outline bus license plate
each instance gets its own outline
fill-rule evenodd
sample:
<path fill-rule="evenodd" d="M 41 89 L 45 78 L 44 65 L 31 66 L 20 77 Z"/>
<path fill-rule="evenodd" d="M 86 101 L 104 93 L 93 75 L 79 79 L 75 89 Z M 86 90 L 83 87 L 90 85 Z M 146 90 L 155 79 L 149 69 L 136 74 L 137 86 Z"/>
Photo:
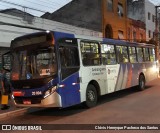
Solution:
<path fill-rule="evenodd" d="M 29 100 L 25 100 L 24 99 L 23 104 L 27 105 L 31 104 L 31 101 Z"/>

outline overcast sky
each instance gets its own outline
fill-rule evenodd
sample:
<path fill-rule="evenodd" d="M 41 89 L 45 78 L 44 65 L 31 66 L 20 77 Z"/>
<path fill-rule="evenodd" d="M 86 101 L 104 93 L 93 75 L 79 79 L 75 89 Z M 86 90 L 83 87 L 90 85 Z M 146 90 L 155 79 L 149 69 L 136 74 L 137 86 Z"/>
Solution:
<path fill-rule="evenodd" d="M 50 12 L 51 13 L 63 6 L 71 1 L 72 0 L 0 0 L 0 10 L 6 9 L 9 8 L 16 8 L 27 12 L 32 14 L 36 16 L 40 16 L 46 12 Z M 149 0 L 152 2 L 156 5 L 160 5 L 160 0 Z M 25 7 L 29 7 L 29 8 L 25 8 Z M 28 9 L 31 8 L 33 8 L 33 9 Z M 34 9 L 35 9 L 36 10 L 32 10 Z"/>

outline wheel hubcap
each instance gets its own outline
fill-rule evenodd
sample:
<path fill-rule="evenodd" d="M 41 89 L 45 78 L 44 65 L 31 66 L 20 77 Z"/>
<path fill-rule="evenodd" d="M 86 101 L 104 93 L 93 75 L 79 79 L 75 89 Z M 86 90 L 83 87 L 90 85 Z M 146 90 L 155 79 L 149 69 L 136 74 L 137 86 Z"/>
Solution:
<path fill-rule="evenodd" d="M 141 88 L 143 88 L 145 83 L 144 82 L 143 77 L 141 77 L 140 84 Z"/>
<path fill-rule="evenodd" d="M 89 92 L 88 90 L 88 98 L 90 101 L 94 101 L 95 97 L 95 96 L 94 92 L 90 90 Z"/>

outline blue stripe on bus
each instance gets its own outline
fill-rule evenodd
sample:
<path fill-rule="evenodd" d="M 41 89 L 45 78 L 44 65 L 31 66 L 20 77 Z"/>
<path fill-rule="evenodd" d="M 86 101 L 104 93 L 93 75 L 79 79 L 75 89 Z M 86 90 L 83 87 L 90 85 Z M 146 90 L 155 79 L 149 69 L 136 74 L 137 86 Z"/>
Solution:
<path fill-rule="evenodd" d="M 75 73 L 63 80 L 60 84 L 60 85 L 64 85 L 64 87 L 59 87 L 57 91 L 57 92 L 61 97 L 62 103 L 62 107 L 67 107 L 77 104 L 81 103 L 80 96 L 80 91 L 79 93 L 80 88 L 80 84 L 78 83 L 77 83 L 79 76 L 79 72 L 77 72 Z"/>
<path fill-rule="evenodd" d="M 54 38 L 56 42 L 60 39 L 63 38 L 75 38 L 74 34 L 65 33 L 61 32 L 54 32 Z"/>
<path fill-rule="evenodd" d="M 129 44 L 125 41 L 121 40 L 117 40 L 105 38 L 103 38 L 103 42 L 102 43 L 114 44 L 119 45 L 117 44 L 121 45 L 125 45 Z"/>

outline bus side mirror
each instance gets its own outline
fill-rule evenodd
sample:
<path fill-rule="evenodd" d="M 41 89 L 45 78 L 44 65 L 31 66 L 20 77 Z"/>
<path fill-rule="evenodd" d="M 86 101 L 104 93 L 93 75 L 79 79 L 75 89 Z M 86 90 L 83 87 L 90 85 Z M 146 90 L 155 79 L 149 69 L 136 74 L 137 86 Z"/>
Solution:
<path fill-rule="evenodd" d="M 11 52 L 10 51 L 2 55 L 2 65 L 3 69 L 9 72 L 11 71 Z"/>

